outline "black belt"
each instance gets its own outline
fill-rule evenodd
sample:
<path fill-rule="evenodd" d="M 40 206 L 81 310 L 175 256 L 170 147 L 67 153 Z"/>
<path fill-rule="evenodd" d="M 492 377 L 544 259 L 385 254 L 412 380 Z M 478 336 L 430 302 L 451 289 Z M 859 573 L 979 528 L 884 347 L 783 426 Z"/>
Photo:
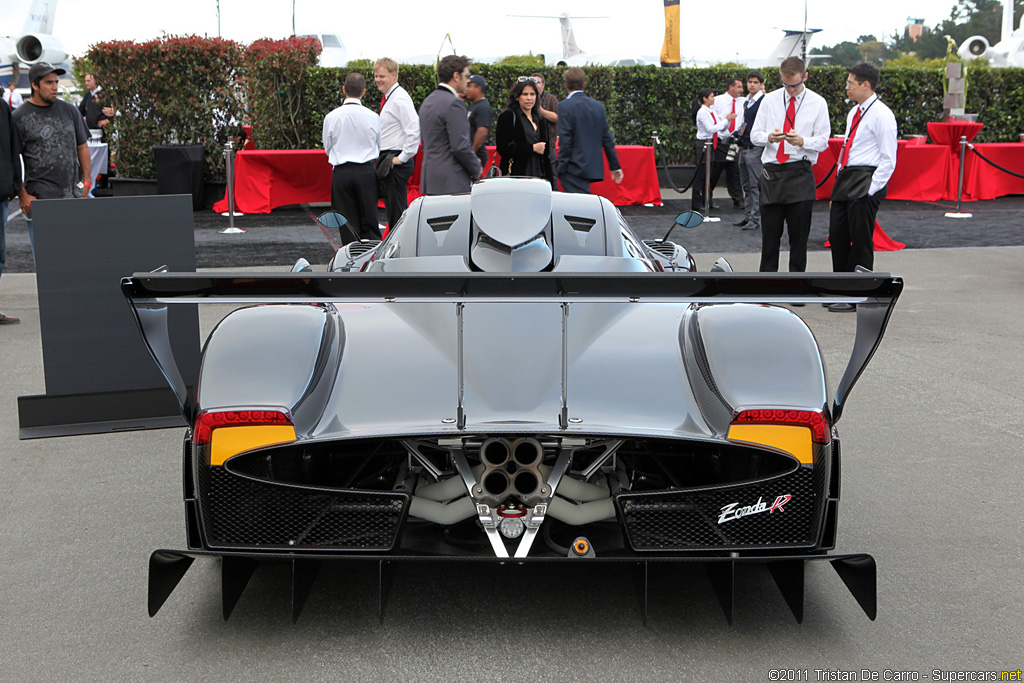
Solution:
<path fill-rule="evenodd" d="M 337 169 L 343 166 L 353 166 L 372 165 L 374 161 L 369 161 L 365 162 L 344 162 L 332 168 Z"/>

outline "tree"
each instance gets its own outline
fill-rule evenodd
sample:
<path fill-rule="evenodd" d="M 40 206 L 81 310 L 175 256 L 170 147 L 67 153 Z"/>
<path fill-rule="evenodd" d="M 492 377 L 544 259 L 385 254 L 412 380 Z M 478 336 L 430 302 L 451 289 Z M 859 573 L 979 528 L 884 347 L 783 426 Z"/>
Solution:
<path fill-rule="evenodd" d="M 916 41 L 912 40 L 906 30 L 894 32 L 887 42 L 892 50 L 903 53 L 913 53 L 924 59 L 944 58 L 946 50 L 945 36 L 949 36 L 959 45 L 971 36 L 980 35 L 984 37 L 993 45 L 1001 39 L 1002 11 L 1002 3 L 998 0 L 958 0 L 957 4 L 952 7 L 949 18 L 930 29 L 926 27 L 924 32 Z M 1014 29 L 1018 26 L 1024 11 L 1024 0 L 1014 0 Z"/>
<path fill-rule="evenodd" d="M 832 46 L 826 46 L 822 48 L 811 48 L 810 55 L 829 55 L 812 61 L 816 65 L 852 66 L 865 61 L 881 65 L 888 59 L 899 54 L 881 42 L 873 35 L 863 35 L 858 37 L 857 43 L 845 41 Z"/>

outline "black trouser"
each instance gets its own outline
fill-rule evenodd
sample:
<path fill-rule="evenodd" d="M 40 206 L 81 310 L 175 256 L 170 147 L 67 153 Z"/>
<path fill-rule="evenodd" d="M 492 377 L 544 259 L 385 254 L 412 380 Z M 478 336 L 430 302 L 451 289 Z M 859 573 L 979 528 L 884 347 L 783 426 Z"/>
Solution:
<path fill-rule="evenodd" d="M 348 220 L 348 224 L 339 228 L 342 245 L 358 239 L 382 239 L 378 224 L 377 207 L 378 196 L 377 179 L 372 162 L 362 163 L 345 163 L 334 167 L 332 179 L 332 192 L 331 205 L 333 209 L 343 214 Z"/>
<path fill-rule="evenodd" d="M 561 182 L 564 192 L 571 193 L 577 193 L 590 194 L 590 189 L 591 181 L 568 173 L 562 173 L 558 178 Z"/>
<path fill-rule="evenodd" d="M 692 210 L 707 214 L 709 209 L 705 206 L 705 159 L 703 142 L 699 142 L 700 150 L 698 161 L 694 170 L 695 175 L 692 185 L 692 205 Z M 708 201 L 708 206 L 712 203 L 714 191 L 721 173 L 725 164 L 720 163 L 720 158 L 724 158 L 724 153 L 720 154 L 718 150 L 721 149 L 722 144 L 720 141 L 718 149 L 714 149 L 711 157 L 710 190 L 711 196 Z"/>
<path fill-rule="evenodd" d="M 725 174 L 726 178 L 727 189 L 735 208 L 742 208 L 744 200 L 744 195 L 739 165 L 739 155 L 738 153 L 736 159 L 732 161 L 722 160 L 720 163 Z M 724 144 L 725 148 L 724 154 L 727 154 L 730 142 L 720 141 L 720 149 Z"/>
<path fill-rule="evenodd" d="M 832 201 L 830 210 L 829 239 L 831 246 L 833 268 L 834 272 L 853 272 L 858 265 L 873 271 L 873 233 L 878 209 L 887 192 L 887 185 L 874 194 L 850 201 Z"/>
<path fill-rule="evenodd" d="M 415 158 L 398 165 L 393 165 L 390 172 L 382 181 L 386 214 L 389 227 L 394 227 L 403 213 L 408 207 L 408 199 L 407 188 L 408 182 L 414 172 Z"/>
<path fill-rule="evenodd" d="M 789 272 L 802 272 L 806 271 L 807 250 L 814 200 L 783 204 L 760 204 L 762 235 L 762 251 L 759 271 L 764 272 L 778 272 L 780 246 L 784 225 L 788 233 L 790 251 Z"/>

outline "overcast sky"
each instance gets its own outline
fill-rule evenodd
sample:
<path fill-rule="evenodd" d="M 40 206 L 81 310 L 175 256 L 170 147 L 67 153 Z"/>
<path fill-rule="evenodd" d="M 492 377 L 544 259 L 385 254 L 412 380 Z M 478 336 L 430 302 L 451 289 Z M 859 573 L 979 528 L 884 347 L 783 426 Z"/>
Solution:
<path fill-rule="evenodd" d="M 578 45 L 589 54 L 611 52 L 659 57 L 664 35 L 664 12 L 661 0 L 554 0 L 544 3 L 520 3 L 514 11 L 507 2 L 444 3 L 449 9 L 434 9 L 441 5 L 421 0 L 295 0 L 297 32 L 337 33 L 347 47 L 349 58 L 391 56 L 400 60 L 419 55 L 435 55 L 449 33 L 458 52 L 477 59 L 532 52 L 553 55 L 561 52 L 559 25 L 556 19 L 525 19 L 506 16 L 513 13 L 608 17 L 573 21 Z M 804 22 L 804 0 L 735 0 L 728 4 L 696 0 L 681 0 L 681 50 L 683 58 L 713 61 L 766 57 L 781 37 L 780 28 L 800 29 Z M 162 7 L 142 2 L 98 3 L 94 0 L 59 0 L 54 32 L 71 54 L 81 54 L 93 43 L 114 39 L 144 41 L 165 34 L 218 36 L 217 0 L 175 0 Z M 908 17 L 923 18 L 929 27 L 948 17 L 955 0 L 859 0 L 847 3 L 831 0 L 807 0 L 807 27 L 824 29 L 810 45 L 821 47 L 871 33 L 881 38 L 905 27 Z M 282 38 L 291 33 L 293 0 L 220 0 L 220 35 L 245 43 L 261 37 Z M 27 0 L 1 0 L 0 5 L 0 36 L 20 33 L 31 2 Z"/>

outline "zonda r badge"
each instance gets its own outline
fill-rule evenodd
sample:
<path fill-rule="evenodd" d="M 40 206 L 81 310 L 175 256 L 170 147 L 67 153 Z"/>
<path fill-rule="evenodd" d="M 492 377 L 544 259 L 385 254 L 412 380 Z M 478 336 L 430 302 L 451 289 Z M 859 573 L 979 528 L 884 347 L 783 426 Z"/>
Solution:
<path fill-rule="evenodd" d="M 738 507 L 740 503 L 731 503 L 726 505 L 721 508 L 722 512 L 718 520 L 719 524 L 750 515 L 766 512 L 772 513 L 776 511 L 780 512 L 784 512 L 783 506 L 793 499 L 791 495 L 785 494 L 777 497 L 772 505 L 768 506 L 760 496 L 756 504 L 742 507 Z"/>

